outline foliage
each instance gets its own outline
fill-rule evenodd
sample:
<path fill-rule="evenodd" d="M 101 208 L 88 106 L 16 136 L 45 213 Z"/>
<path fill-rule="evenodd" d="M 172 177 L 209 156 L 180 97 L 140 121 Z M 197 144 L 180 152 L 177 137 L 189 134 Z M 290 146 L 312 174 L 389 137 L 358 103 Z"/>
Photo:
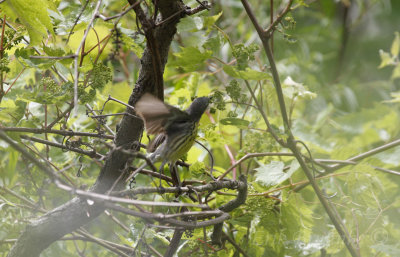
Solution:
<path fill-rule="evenodd" d="M 355 241 L 361 256 L 399 256 L 400 221 L 397 217 L 400 204 L 399 148 L 400 86 L 400 33 L 394 24 L 400 24 L 400 7 L 397 0 L 339 1 L 294 1 L 293 9 L 278 25 L 273 38 L 273 53 L 281 81 L 291 127 L 296 140 L 304 142 L 296 146 L 307 160 L 314 159 L 320 163 L 307 163 L 329 203 L 341 219 L 349 234 Z M 181 241 L 178 256 L 214 256 L 239 256 L 239 249 L 251 256 L 351 256 L 311 187 L 298 188 L 308 181 L 295 158 L 271 136 L 271 131 L 286 141 L 285 129 L 269 63 L 257 33 L 239 0 L 213 1 L 212 10 L 181 18 L 176 37 L 172 44 L 164 73 L 165 101 L 180 108 L 187 108 L 193 97 L 211 95 L 211 109 L 200 121 L 199 140 L 213 151 L 215 177 L 221 175 L 234 163 L 248 154 L 275 153 L 248 158 L 230 172 L 228 178 L 237 179 L 240 174 L 248 175 L 249 193 L 246 203 L 230 213 L 231 218 L 224 223 L 223 247 L 211 246 L 208 242 L 212 227 L 187 232 Z M 127 103 L 138 75 L 146 42 L 136 21 L 136 14 L 131 10 L 115 24 L 115 19 L 107 21 L 96 19 L 76 60 L 74 56 L 93 15 L 97 1 L 37 0 L 7 0 L 0 4 L 2 26 L 4 16 L 9 24 L 1 35 L 0 82 L 0 130 L 8 128 L 7 134 L 37 158 L 51 165 L 76 188 L 86 189 L 96 181 L 103 160 L 34 141 L 26 135 L 107 156 L 112 140 L 101 137 L 110 134 L 107 127 L 115 131 L 122 116 L 95 117 L 86 105 L 103 114 L 123 113 L 126 107 L 115 102 L 106 102 L 109 95 Z M 12 245 L 3 240 L 16 239 L 29 221 L 70 200 L 73 196 L 56 187 L 45 173 L 5 142 L 0 140 L 0 254 L 5 257 Z M 168 246 L 174 230 L 152 227 L 144 221 L 110 210 L 113 218 L 102 216 L 84 227 L 94 236 L 134 248 L 139 252 L 151 252 L 150 247 L 162 253 Z M 76 256 L 80 250 L 87 256 L 118 256 L 92 242 L 65 240 L 51 245 L 42 256 Z M 191 168 L 180 167 L 181 179 L 211 182 L 208 173 L 211 165 L 207 151 L 196 145 L 188 153 L 186 159 Z M 46 129 L 51 124 L 51 129 L 97 133 L 99 137 L 71 136 L 50 133 L 23 133 L 13 128 Z M 125 2 L 110 0 L 101 5 L 99 12 L 107 18 L 124 11 Z M 250 1 L 254 13 L 265 25 L 271 10 L 266 1 Z M 237 192 L 231 190 L 213 194 L 209 203 L 212 209 L 232 200 Z M 365 158 L 344 161 L 393 141 L 398 142 Z M 149 176 L 139 175 L 133 183 L 135 187 L 157 185 Z M 142 200 L 172 201 L 174 196 L 142 195 L 137 197 Z M 177 214 L 176 208 L 150 207 L 146 211 Z M 288 1 L 275 0 L 274 17 L 285 7 Z M 75 91 L 75 80 L 79 100 L 77 108 L 71 108 Z M 272 126 L 268 128 L 257 104 L 261 105 Z M 146 1 L 148 14 L 153 14 L 152 1 Z M 331 174 L 325 165 L 339 166 Z M 194 8 L 199 4 L 195 1 L 183 1 Z M 181 196 L 177 200 L 191 202 L 190 198 Z M 256 95 L 256 103 L 249 89 Z"/>

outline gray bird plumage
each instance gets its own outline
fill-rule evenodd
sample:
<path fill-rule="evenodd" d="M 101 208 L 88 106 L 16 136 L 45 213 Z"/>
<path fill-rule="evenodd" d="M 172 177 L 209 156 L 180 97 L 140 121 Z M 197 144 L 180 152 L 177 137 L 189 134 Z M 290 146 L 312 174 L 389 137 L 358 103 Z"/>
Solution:
<path fill-rule="evenodd" d="M 209 97 L 200 97 L 195 99 L 189 107 L 184 111 L 164 103 L 150 94 L 146 93 L 139 100 L 135 106 L 135 111 L 144 121 L 146 130 L 148 134 L 159 134 L 149 145 L 148 150 L 155 151 L 147 157 L 154 163 L 161 161 L 160 172 L 161 173 L 165 164 L 169 163 L 173 164 L 189 150 L 193 144 L 197 135 L 197 131 L 198 123 L 208 106 L 209 102 Z M 127 180 L 131 178 L 138 172 L 146 166 L 146 163 L 131 174 Z"/>

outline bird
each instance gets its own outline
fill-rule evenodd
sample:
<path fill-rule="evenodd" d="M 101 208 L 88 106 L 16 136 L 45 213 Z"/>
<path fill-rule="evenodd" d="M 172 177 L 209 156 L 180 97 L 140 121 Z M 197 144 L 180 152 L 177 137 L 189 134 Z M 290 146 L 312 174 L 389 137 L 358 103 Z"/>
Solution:
<path fill-rule="evenodd" d="M 173 167 L 177 160 L 190 150 L 195 141 L 197 134 L 199 121 L 208 107 L 210 101 L 210 97 L 199 97 L 193 100 L 189 108 L 184 111 L 170 105 L 166 104 L 151 94 L 145 93 L 138 101 L 135 106 L 135 111 L 143 120 L 147 134 L 152 135 L 157 135 L 153 141 L 148 145 L 147 149 L 150 153 L 147 157 L 153 164 L 157 162 L 162 162 L 159 171 L 161 175 L 165 164 L 170 163 Z M 125 181 L 128 181 L 148 164 L 145 163 L 133 172 Z M 179 177 L 177 174 L 178 183 L 180 187 Z M 161 177 L 160 179 L 160 189 L 161 187 Z"/>

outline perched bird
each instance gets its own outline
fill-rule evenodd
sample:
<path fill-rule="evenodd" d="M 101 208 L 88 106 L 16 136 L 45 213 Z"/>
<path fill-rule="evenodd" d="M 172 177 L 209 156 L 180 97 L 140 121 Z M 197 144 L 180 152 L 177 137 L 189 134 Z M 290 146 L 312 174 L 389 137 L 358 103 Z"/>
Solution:
<path fill-rule="evenodd" d="M 189 108 L 184 111 L 164 103 L 153 95 L 146 93 L 139 100 L 135 106 L 136 113 L 144 120 L 145 128 L 148 134 L 159 134 L 148 146 L 148 151 L 152 152 L 147 158 L 153 163 L 162 162 L 159 170 L 161 174 L 166 163 L 174 165 L 176 161 L 189 151 L 195 141 L 197 134 L 198 124 L 201 117 L 207 108 L 210 100 L 208 97 L 200 97 L 195 99 L 192 103 Z M 144 168 L 147 164 L 144 164 L 131 174 L 127 180 L 131 179 L 135 174 Z"/>

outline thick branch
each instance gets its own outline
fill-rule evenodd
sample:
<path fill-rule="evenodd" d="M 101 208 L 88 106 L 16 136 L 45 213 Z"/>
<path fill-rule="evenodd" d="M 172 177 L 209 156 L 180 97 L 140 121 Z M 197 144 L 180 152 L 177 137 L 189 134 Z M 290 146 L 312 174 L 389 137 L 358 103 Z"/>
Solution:
<path fill-rule="evenodd" d="M 243 183 L 242 184 L 238 189 L 238 194 L 237 198 L 231 201 L 220 207 L 218 208 L 222 211 L 225 212 L 230 212 L 237 208 L 241 205 L 245 203 L 247 196 L 247 181 L 246 176 L 242 175 L 239 177 L 239 181 Z M 221 245 L 222 230 L 223 226 L 223 222 L 220 223 L 215 225 L 214 228 L 213 234 L 211 236 L 212 243 L 217 245 Z"/>
<path fill-rule="evenodd" d="M 164 188 L 164 193 L 168 193 L 189 192 L 193 191 L 200 192 L 207 192 L 205 191 L 211 192 L 226 188 L 227 189 L 239 189 L 245 187 L 245 182 L 241 181 L 242 180 L 237 181 L 233 180 L 227 180 L 223 181 L 213 181 L 206 185 L 197 186 L 193 187 L 174 187 Z M 113 193 L 113 195 L 118 195 L 122 197 L 125 196 L 130 196 L 132 197 L 141 194 L 156 193 L 160 192 L 158 188 L 150 187 L 140 187 L 136 188 Z"/>

